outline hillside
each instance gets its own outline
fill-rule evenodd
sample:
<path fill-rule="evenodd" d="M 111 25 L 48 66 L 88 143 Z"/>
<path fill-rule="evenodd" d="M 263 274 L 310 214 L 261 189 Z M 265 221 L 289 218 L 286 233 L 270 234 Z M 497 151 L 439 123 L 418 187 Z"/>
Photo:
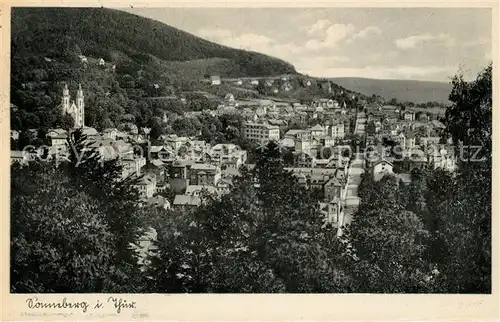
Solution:
<path fill-rule="evenodd" d="M 409 101 L 417 104 L 432 101 L 443 103 L 448 103 L 448 97 L 452 88 L 451 84 L 438 82 L 406 80 L 388 80 L 380 79 L 358 78 L 352 78 L 332 78 L 333 81 L 342 86 L 351 90 L 359 92 L 369 96 L 373 94 L 379 95 L 387 100 L 394 98 L 400 101 Z"/>
<path fill-rule="evenodd" d="M 156 21 L 120 11 L 101 8 L 12 8 L 11 77 L 11 128 L 16 129 L 65 127 L 70 120 L 64 118 L 59 107 L 62 88 L 66 82 L 73 93 L 80 83 L 85 93 L 85 125 L 99 128 L 118 126 L 129 121 L 139 126 L 153 127 L 157 134 L 162 128 L 159 122 L 165 112 L 179 114 L 184 111 L 216 108 L 217 104 L 201 97 L 184 105 L 178 102 L 152 103 L 146 99 L 152 96 L 166 96 L 179 94 L 184 91 L 200 90 L 206 85 L 199 80 L 211 75 L 219 75 L 223 77 L 242 77 L 271 76 L 285 74 L 297 74 L 293 66 L 281 60 L 261 54 L 227 47 L 216 44 Z M 98 65 L 100 58 L 104 59 L 104 64 Z"/>
<path fill-rule="evenodd" d="M 107 61 L 130 58 L 137 63 L 144 64 L 150 63 L 152 56 L 164 61 L 182 62 L 214 58 L 226 59 L 223 64 L 219 60 L 212 71 L 229 76 L 258 76 L 277 75 L 285 73 L 296 73 L 293 66 L 281 60 L 257 53 L 234 49 L 207 41 L 188 33 L 156 21 L 120 11 L 102 8 L 13 8 L 12 13 L 12 56 L 39 55 L 57 59 L 62 58 L 65 53 L 76 50 L 87 56 L 100 57 Z M 208 61 L 201 66 L 206 70 L 206 66 L 212 62 Z M 198 61 L 193 65 L 200 65 Z"/>

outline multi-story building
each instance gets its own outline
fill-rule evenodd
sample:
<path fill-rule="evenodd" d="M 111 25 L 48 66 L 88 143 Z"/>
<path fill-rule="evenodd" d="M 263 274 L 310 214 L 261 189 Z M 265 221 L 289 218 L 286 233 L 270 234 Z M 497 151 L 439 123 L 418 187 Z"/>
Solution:
<path fill-rule="evenodd" d="M 207 164 L 192 164 L 189 170 L 189 184 L 194 185 L 204 185 L 215 186 L 221 178 L 221 168 L 218 166 Z"/>
<path fill-rule="evenodd" d="M 345 123 L 341 121 L 336 121 L 338 122 L 333 122 L 331 125 L 327 126 L 327 135 L 336 139 L 343 139 L 345 136 Z"/>
<path fill-rule="evenodd" d="M 243 138 L 252 141 L 257 142 L 261 144 L 266 144 L 270 141 L 279 141 L 280 137 L 280 132 L 279 127 L 267 124 L 251 123 L 243 123 Z"/>

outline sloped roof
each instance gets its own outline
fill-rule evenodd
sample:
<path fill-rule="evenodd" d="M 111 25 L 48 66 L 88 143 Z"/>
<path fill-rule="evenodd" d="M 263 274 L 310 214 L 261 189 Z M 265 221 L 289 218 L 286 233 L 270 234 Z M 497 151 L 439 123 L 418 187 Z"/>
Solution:
<path fill-rule="evenodd" d="M 199 196 L 183 195 L 176 195 L 173 204 L 176 205 L 188 205 L 197 206 L 201 204 L 201 198 L 197 197 Z"/>

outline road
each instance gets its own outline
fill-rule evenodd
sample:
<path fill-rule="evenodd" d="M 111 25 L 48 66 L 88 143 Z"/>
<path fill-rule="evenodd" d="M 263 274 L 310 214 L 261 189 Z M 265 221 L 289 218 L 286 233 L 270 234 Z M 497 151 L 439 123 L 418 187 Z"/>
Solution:
<path fill-rule="evenodd" d="M 348 225 L 352 221 L 352 217 L 354 213 L 355 213 L 360 202 L 360 199 L 358 195 L 358 187 L 361 181 L 361 176 L 364 172 L 364 157 L 363 153 L 359 152 L 355 154 L 354 159 L 351 164 L 350 169 L 346 191 L 345 199 L 344 220 L 344 225 Z M 358 114 L 356 121 L 355 134 L 364 135 L 365 133 L 365 128 L 366 120 L 365 113 L 362 112 Z M 342 233 L 341 229 L 339 229 L 338 234 L 341 235 Z"/>

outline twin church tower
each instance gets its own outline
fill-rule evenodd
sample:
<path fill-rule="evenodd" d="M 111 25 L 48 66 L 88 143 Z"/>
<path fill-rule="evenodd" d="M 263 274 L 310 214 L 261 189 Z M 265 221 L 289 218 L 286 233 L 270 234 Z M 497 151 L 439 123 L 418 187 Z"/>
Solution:
<path fill-rule="evenodd" d="M 84 127 L 84 115 L 85 117 L 84 108 L 84 98 L 83 91 L 80 84 L 77 92 L 76 99 L 76 105 L 74 100 L 70 102 L 70 96 L 69 89 L 66 83 L 63 90 L 62 101 L 62 105 L 63 113 L 67 113 L 67 114 L 71 115 L 74 121 L 74 128 Z"/>

